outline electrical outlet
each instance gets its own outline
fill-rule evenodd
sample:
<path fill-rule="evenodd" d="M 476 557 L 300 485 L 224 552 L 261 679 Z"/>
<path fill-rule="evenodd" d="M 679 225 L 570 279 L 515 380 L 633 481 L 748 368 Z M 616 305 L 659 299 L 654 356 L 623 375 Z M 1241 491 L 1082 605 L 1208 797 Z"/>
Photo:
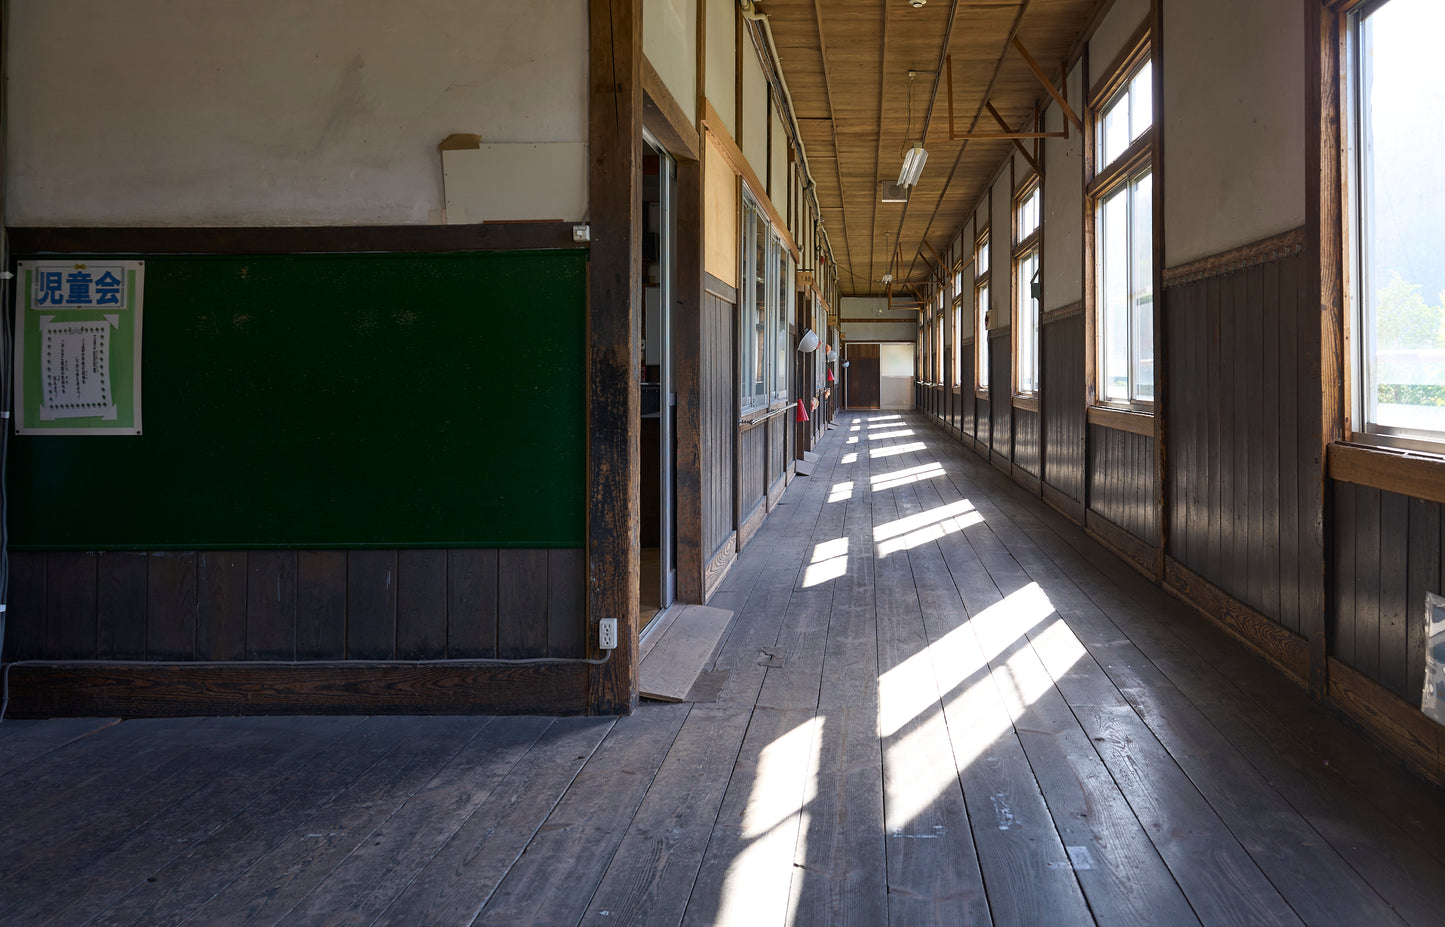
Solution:
<path fill-rule="evenodd" d="M 604 618 L 599 621 L 599 648 L 605 650 L 612 650 L 617 648 L 617 618 Z"/>

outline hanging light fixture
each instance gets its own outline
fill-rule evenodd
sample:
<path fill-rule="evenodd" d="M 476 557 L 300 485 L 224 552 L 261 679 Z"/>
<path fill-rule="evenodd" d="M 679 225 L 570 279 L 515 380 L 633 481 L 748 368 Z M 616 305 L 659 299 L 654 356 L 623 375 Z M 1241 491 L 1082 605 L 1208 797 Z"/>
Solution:
<path fill-rule="evenodd" d="M 928 157 L 921 139 L 912 143 L 905 153 L 903 162 L 897 182 L 900 187 L 910 188 L 916 184 Z M 908 70 L 908 123 L 905 136 L 911 136 L 913 85 L 918 72 L 914 70 Z"/>
<path fill-rule="evenodd" d="M 903 162 L 898 179 L 898 185 L 905 187 L 912 187 L 917 183 L 927 159 L 928 154 L 921 143 L 915 143 L 905 153 Z"/>

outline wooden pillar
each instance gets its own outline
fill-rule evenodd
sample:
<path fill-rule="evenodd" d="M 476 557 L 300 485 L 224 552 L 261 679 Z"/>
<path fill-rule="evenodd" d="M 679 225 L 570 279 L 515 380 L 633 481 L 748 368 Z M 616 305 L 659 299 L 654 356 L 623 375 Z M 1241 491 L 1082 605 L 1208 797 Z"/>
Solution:
<path fill-rule="evenodd" d="M 587 553 L 589 653 L 601 655 L 596 647 L 598 621 L 614 617 L 618 624 L 618 646 L 607 663 L 591 668 L 588 709 L 595 714 L 630 713 L 637 705 L 638 561 L 640 522 L 640 391 L 638 382 L 640 319 L 640 188 L 642 96 L 641 0 L 589 0 L 590 28 L 589 111 L 589 171 L 591 242 L 588 311 L 588 393 L 587 413 L 588 477 Z"/>
<path fill-rule="evenodd" d="M 1301 306 L 1307 307 L 1301 318 L 1300 431 L 1301 474 L 1315 473 L 1311 486 L 1301 486 L 1301 516 L 1309 528 L 1301 554 L 1314 568 L 1301 571 L 1301 632 L 1309 639 L 1311 692 L 1322 697 L 1328 690 L 1328 613 L 1332 606 L 1331 501 L 1325 447 L 1344 436 L 1344 378 L 1342 179 L 1340 163 L 1339 16 L 1319 0 L 1305 0 L 1306 130 L 1306 231 Z M 1319 403 L 1304 402 L 1318 389 Z"/>

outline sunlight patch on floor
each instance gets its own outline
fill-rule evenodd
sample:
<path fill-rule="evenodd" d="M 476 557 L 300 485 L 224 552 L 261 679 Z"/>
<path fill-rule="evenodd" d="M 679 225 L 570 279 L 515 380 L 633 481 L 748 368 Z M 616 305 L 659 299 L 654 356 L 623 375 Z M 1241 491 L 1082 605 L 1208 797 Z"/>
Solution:
<path fill-rule="evenodd" d="M 747 805 L 743 811 L 740 837 L 750 842 L 731 862 L 721 890 L 719 906 L 712 923 L 749 926 L 778 920 L 779 912 L 787 911 L 792 882 L 792 864 L 800 850 L 799 818 L 816 794 L 821 748 L 821 732 L 826 716 L 819 714 L 778 738 L 760 752 Z"/>
<path fill-rule="evenodd" d="M 891 414 L 889 415 L 881 415 L 869 416 L 868 420 L 870 427 L 874 427 L 872 423 L 896 421 L 901 420 L 902 416 L 898 414 Z"/>
<path fill-rule="evenodd" d="M 851 452 L 841 456 L 840 463 L 844 465 L 848 465 L 856 463 L 858 456 L 856 452 Z"/>
<path fill-rule="evenodd" d="M 805 570 L 802 588 L 813 587 L 845 575 L 847 571 L 848 537 L 843 537 L 815 544 L 813 556 Z"/>
<path fill-rule="evenodd" d="M 937 461 L 922 465 L 885 473 L 870 475 L 871 491 L 878 492 L 946 475 L 943 467 Z"/>
<path fill-rule="evenodd" d="M 845 501 L 852 496 L 854 485 L 853 481 L 844 481 L 831 485 L 828 503 L 835 503 L 841 501 Z"/>
<path fill-rule="evenodd" d="M 889 737 L 940 700 L 940 693 L 946 698 L 991 661 L 1038 626 L 1053 610 L 1040 611 L 1031 592 L 1021 590 L 982 611 L 977 618 L 966 620 L 941 638 L 879 676 L 879 730 L 881 736 Z M 981 645 L 972 621 L 995 621 L 994 614 L 1015 617 L 1006 619 L 1014 631 L 1013 635 L 997 634 L 992 646 Z M 1013 600 L 1022 593 L 1021 600 Z"/>
<path fill-rule="evenodd" d="M 869 440 L 881 440 L 902 437 L 914 436 L 915 432 L 911 429 L 902 429 L 904 430 L 880 433 L 869 432 Z"/>
<path fill-rule="evenodd" d="M 880 559 L 901 551 L 905 551 L 954 533 L 984 521 L 983 516 L 975 510 L 970 501 L 965 499 L 876 526 L 874 532 L 877 555 Z"/>
<path fill-rule="evenodd" d="M 883 448 L 872 449 L 869 453 L 870 458 L 876 459 L 891 456 L 914 452 L 926 449 L 926 445 L 921 442 L 911 442 L 911 443 Z"/>

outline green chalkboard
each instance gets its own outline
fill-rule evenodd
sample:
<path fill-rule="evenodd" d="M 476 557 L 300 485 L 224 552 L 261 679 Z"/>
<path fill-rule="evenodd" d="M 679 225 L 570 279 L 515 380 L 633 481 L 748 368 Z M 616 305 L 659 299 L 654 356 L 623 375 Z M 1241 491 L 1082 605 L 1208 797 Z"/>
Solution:
<path fill-rule="evenodd" d="M 11 436 L 8 481 L 13 545 L 38 549 L 285 548 L 425 546 L 577 547 L 584 546 L 586 254 L 576 251 L 423 255 L 147 257 L 142 359 L 144 434 L 108 437 Z"/>

